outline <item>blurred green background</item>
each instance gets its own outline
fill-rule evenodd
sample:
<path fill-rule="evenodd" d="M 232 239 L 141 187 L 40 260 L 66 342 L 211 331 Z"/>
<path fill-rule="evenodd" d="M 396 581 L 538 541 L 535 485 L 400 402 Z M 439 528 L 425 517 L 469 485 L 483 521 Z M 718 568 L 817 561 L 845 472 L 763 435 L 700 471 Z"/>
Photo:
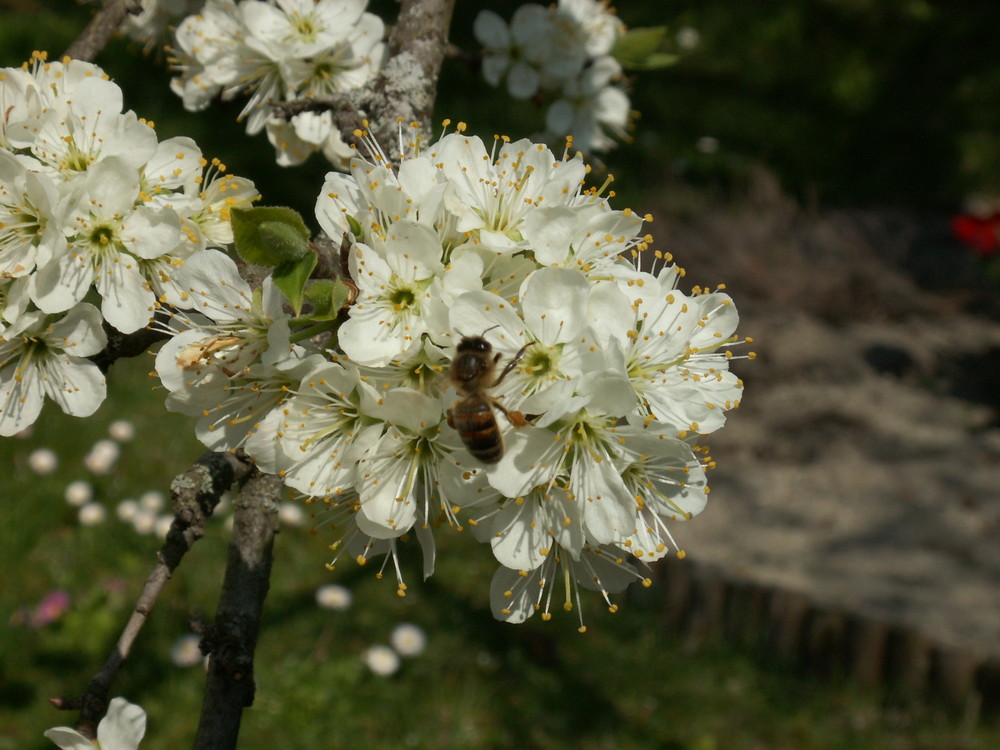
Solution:
<path fill-rule="evenodd" d="M 770 0 L 752 2 L 647 0 L 619 3 L 618 13 L 632 27 L 667 25 L 671 46 L 682 58 L 673 68 L 634 74 L 632 106 L 640 112 L 632 142 L 605 156 L 626 205 L 676 175 L 696 185 L 725 189 L 737 184 L 753 166 L 764 165 L 775 172 L 789 193 L 827 204 L 881 204 L 933 208 L 953 206 L 968 194 L 1000 192 L 1000 47 L 994 40 L 1000 24 L 1000 4 L 982 0 Z M 201 115 L 186 114 L 166 85 L 170 76 L 162 59 L 141 61 L 135 46 L 120 41 L 98 60 L 125 90 L 128 106 L 156 122 L 161 138 L 181 133 L 194 137 L 206 153 L 221 156 L 233 172 L 255 176 L 266 198 L 310 211 L 325 168 L 317 157 L 302 169 L 277 168 L 264 135 L 247 142 L 235 118 L 242 103 L 217 104 Z M 465 120 L 473 131 L 490 137 L 495 131 L 519 136 L 538 131 L 542 114 L 531 102 L 516 102 L 481 83 L 476 71 L 450 61 L 443 72 L 437 119 Z M 75 35 L 91 11 L 69 1 L 6 0 L 1 35 L 4 65 L 17 64 L 39 47 L 57 55 Z M 475 49 L 470 24 L 486 0 L 457 2 L 451 39 L 461 47 Z M 700 43 L 687 52 L 674 43 L 677 30 L 696 29 Z M 369 8 L 391 18 L 394 0 L 372 0 Z M 705 136 L 718 140 L 718 150 L 707 154 L 697 146 Z M 516 3 L 501 3 L 498 9 L 508 19 Z"/>
<path fill-rule="evenodd" d="M 485 599 L 492 563 L 465 535 L 447 535 L 436 577 L 423 584 L 415 567 L 407 569 L 411 595 L 400 600 L 392 583 L 348 565 L 331 576 L 322 566 L 329 540 L 292 527 L 278 536 L 276 572 L 259 651 L 257 702 L 245 721 L 242 747 L 650 748 L 701 750 L 756 748 L 986 749 L 1000 746 L 1000 730 L 886 693 L 803 678 L 730 645 L 709 644 L 693 650 L 663 632 L 660 604 L 648 594 L 633 591 L 613 618 L 588 601 L 588 635 L 578 635 L 570 617 L 513 628 L 493 622 Z M 632 141 L 602 159 L 615 176 L 619 207 L 661 205 L 668 185 L 682 183 L 721 201 L 741 193 L 754 170 L 764 166 L 778 177 L 784 190 L 808 204 L 898 206 L 936 212 L 952 210 L 970 195 L 1000 192 L 1000 44 L 1000 3 L 955 0 L 785 0 L 618 3 L 619 14 L 629 25 L 696 29 L 700 41 L 673 68 L 635 75 L 632 102 L 640 114 Z M 0 507 L 0 634 L 0 748 L 50 748 L 40 731 L 73 720 L 48 708 L 45 697 L 78 692 L 101 665 L 146 574 L 158 543 L 113 518 L 115 503 L 149 489 L 167 490 L 170 479 L 200 454 L 185 419 L 161 413 L 162 396 L 145 377 L 153 362 L 145 359 L 114 368 L 109 389 L 114 395 L 92 421 L 71 420 L 48 407 L 30 439 L 0 441 L 0 459 L 7 468 Z M 159 136 L 191 135 L 208 156 L 219 156 L 233 173 L 253 178 L 267 203 L 290 205 L 310 216 L 326 168 L 317 157 L 303 168 L 281 169 L 264 135 L 248 141 L 235 120 L 241 103 L 217 104 L 201 115 L 186 114 L 170 90 L 162 55 L 144 59 L 135 45 L 117 41 L 98 61 L 124 89 L 127 106 L 156 124 Z M 114 692 L 141 704 L 151 715 L 146 749 L 184 746 L 193 736 L 202 682 L 199 670 L 174 667 L 168 651 L 193 616 L 211 617 L 222 573 L 226 534 L 221 522 L 195 549 L 169 586 Z M 531 103 L 514 102 L 479 83 L 475 72 L 451 61 L 443 74 L 437 119 L 466 120 L 475 134 L 523 136 L 538 130 L 541 114 Z M 18 65 L 36 48 L 58 54 L 84 25 L 91 11 L 74 3 L 7 0 L 0 5 L 0 65 Z M 84 529 L 61 496 L 68 481 L 87 476 L 80 459 L 119 417 L 133 420 L 139 432 L 112 476 L 91 478 L 112 515 L 104 525 Z M 429 650 L 388 679 L 372 676 L 359 660 L 363 648 L 383 641 L 400 621 L 418 622 L 429 635 Z M 18 614 L 58 587 L 71 592 L 74 606 L 61 620 L 41 628 L 16 625 Z M 312 600 L 315 587 L 334 579 L 355 588 L 355 606 L 345 614 L 320 611 Z M 486 2 L 461 1 L 456 12 L 452 41 L 472 49 L 471 21 Z M 29 453 L 40 446 L 57 451 L 61 469 L 39 478 L 26 468 Z M 370 9 L 391 11 L 396 3 L 385 0 Z M 499 12 L 508 18 L 515 4 L 502 3 Z"/>

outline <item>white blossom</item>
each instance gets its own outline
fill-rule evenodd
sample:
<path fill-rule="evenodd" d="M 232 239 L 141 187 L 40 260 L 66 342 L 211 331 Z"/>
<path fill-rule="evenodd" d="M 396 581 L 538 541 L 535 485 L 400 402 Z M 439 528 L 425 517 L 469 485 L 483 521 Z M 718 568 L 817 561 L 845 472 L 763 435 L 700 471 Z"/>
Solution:
<path fill-rule="evenodd" d="M 558 4 L 546 7 L 532 3 L 521 5 L 515 10 L 509 25 L 493 11 L 482 10 L 475 20 L 473 32 L 484 48 L 482 71 L 487 83 L 496 87 L 505 77 L 508 94 L 517 99 L 534 99 L 548 104 L 544 139 L 557 142 L 571 137 L 574 148 L 589 153 L 608 151 L 624 138 L 630 122 L 629 98 L 618 82 L 623 71 L 611 53 L 626 29 L 605 0 L 559 0 Z"/>
<path fill-rule="evenodd" d="M 396 578 L 398 595 L 407 594 L 400 557 L 408 547 L 419 544 L 425 576 L 435 570 L 437 529 L 469 527 L 500 564 L 490 591 L 496 617 L 518 623 L 539 610 L 546 619 L 555 607 L 580 611 L 580 590 L 595 589 L 613 612 L 612 596 L 634 581 L 649 582 L 641 567 L 678 549 L 673 528 L 705 508 L 707 455 L 700 437 L 723 426 L 725 412 L 738 406 L 743 384 L 728 370 L 738 319 L 732 301 L 723 291 L 677 289 L 683 273 L 663 260 L 643 226 L 648 217 L 612 208 L 604 187 L 586 188 L 587 169 L 580 155 L 557 158 L 541 144 L 497 138 L 490 149 L 460 127 L 431 144 L 414 139 L 395 164 L 366 136 L 369 156 L 353 155 L 348 174 L 329 174 L 315 208 L 319 223 L 346 255 L 346 269 L 357 295 L 337 318 L 290 313 L 274 283 L 252 292 L 228 259 L 212 250 L 195 253 L 186 263 L 187 283 L 156 362 L 170 408 L 198 417 L 198 437 L 215 450 L 244 448 L 262 470 L 274 473 L 312 505 L 318 525 L 333 530 L 331 569 L 345 556 Z M 473 339 L 483 372 L 478 380 L 453 382 L 448 372 L 462 339 Z M 485 406 L 482 423 L 453 418 L 458 399 Z M 495 441 L 499 460 L 483 464 L 463 444 Z M 656 271 L 639 270 L 642 256 L 655 255 Z"/>
<path fill-rule="evenodd" d="M 334 165 L 343 169 L 351 155 L 329 113 L 298 113 L 287 121 L 271 113 L 274 103 L 340 94 L 364 87 L 379 71 L 386 57 L 385 26 L 378 16 L 365 12 L 366 0 L 209 0 L 202 12 L 185 18 L 178 27 L 171 65 L 181 74 L 170 84 L 189 111 L 202 111 L 218 94 L 226 101 L 245 94 L 250 96 L 240 115 L 250 135 L 265 129 L 276 150 L 278 163 L 287 166 L 302 163 L 311 153 L 320 152 Z"/>
<path fill-rule="evenodd" d="M 44 53 L 36 53 L 25 66 L 0 70 L 0 99 L 4 114 L 0 128 L 0 337 L 0 433 L 32 424 L 46 395 L 74 416 L 89 416 L 105 397 L 104 377 L 87 358 L 96 354 L 106 345 L 102 322 L 128 334 L 147 325 L 161 304 L 180 304 L 188 281 L 190 260 L 232 241 L 228 212 L 255 199 L 257 193 L 249 181 L 221 175 L 224 168 L 216 162 L 208 171 L 198 146 L 185 137 L 159 141 L 150 123 L 123 109 L 122 92 L 97 65 L 74 60 L 48 62 Z"/>
<path fill-rule="evenodd" d="M 136 750 L 145 733 L 146 725 L 146 714 L 140 707 L 127 701 L 123 698 L 118 697 L 111 700 L 107 713 L 98 725 L 96 742 L 87 738 L 74 729 L 67 727 L 58 727 L 45 731 L 44 736 L 51 740 L 63 750 L 92 750 L 96 746 L 102 750 Z"/>
<path fill-rule="evenodd" d="M 23 313 L 16 326 L 9 326 L 0 342 L 0 435 L 12 435 L 34 422 L 40 412 L 44 398 L 52 400 L 67 414 L 80 417 L 91 415 L 104 399 L 106 391 L 105 379 L 95 364 L 85 358 L 102 350 L 107 340 L 100 324 L 101 316 L 97 309 L 86 303 L 81 303 L 58 318 L 37 311 Z"/>

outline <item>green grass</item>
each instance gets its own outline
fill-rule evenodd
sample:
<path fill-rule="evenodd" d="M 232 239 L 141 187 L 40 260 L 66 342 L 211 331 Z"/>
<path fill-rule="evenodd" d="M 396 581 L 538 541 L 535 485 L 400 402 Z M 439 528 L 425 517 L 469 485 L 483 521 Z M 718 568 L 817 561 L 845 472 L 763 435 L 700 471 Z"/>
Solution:
<path fill-rule="evenodd" d="M 444 534 L 437 575 L 422 583 L 415 559 L 406 561 L 410 595 L 400 599 L 391 580 L 377 580 L 374 570 L 347 565 L 330 575 L 324 568 L 327 539 L 306 529 L 284 529 L 277 539 L 274 578 L 258 652 L 256 703 L 245 715 L 241 748 L 341 747 L 490 748 L 713 750 L 789 749 L 984 750 L 1000 745 L 997 726 L 964 726 L 957 718 L 931 707 L 888 703 L 883 694 L 797 676 L 731 645 L 710 643 L 691 653 L 681 637 L 665 633 L 658 597 L 647 591 L 633 592 L 617 615 L 606 614 L 594 599 L 586 602 L 588 633 L 577 634 L 572 616 L 514 627 L 493 621 L 487 606 L 490 556 L 466 534 Z M 47 727 L 75 720 L 50 708 L 47 697 L 78 694 L 103 662 L 151 565 L 158 541 L 136 534 L 112 516 L 116 501 L 152 489 L 166 490 L 170 479 L 200 453 L 186 420 L 160 411 L 161 394 L 150 391 L 149 360 L 124 364 L 112 373 L 113 396 L 93 420 L 73 420 L 48 409 L 29 440 L 3 440 L 0 451 L 12 470 L 4 479 L 4 501 L 0 506 L 0 561 L 6 574 L 0 594 L 0 748 L 51 748 L 40 735 Z M 144 750 L 187 746 L 193 738 L 204 677 L 200 668 L 181 669 L 170 663 L 169 648 L 193 616 L 211 618 L 222 576 L 227 533 L 217 522 L 186 559 L 157 604 L 147 628 L 112 691 L 142 705 L 150 715 Z M 81 529 L 61 495 L 67 481 L 86 475 L 79 462 L 94 440 L 104 437 L 109 423 L 120 416 L 133 420 L 139 429 L 112 476 L 94 480 L 112 515 L 103 526 Z M 404 621 L 418 623 L 428 633 L 428 649 L 390 678 L 375 677 L 360 663 L 365 647 L 386 641 L 394 625 Z M 11 625 L 12 614 L 59 586 L 71 592 L 75 605 L 63 619 L 39 630 Z M 355 591 L 354 606 L 344 614 L 318 610 L 313 598 L 316 586 L 335 579 Z M 62 465 L 56 475 L 38 478 L 26 468 L 27 454 L 40 445 L 58 452 Z"/>

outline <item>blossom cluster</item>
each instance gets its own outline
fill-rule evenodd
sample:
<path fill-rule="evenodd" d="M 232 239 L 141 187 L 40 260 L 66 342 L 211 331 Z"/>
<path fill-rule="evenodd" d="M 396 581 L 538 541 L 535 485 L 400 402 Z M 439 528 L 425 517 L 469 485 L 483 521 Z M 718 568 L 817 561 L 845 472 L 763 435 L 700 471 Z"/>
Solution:
<path fill-rule="evenodd" d="M 624 139 L 630 116 L 629 99 L 621 84 L 623 68 L 611 53 L 624 32 L 624 24 L 609 8 L 607 0 L 559 0 L 557 4 L 546 6 L 531 3 L 519 6 L 508 23 L 493 11 L 481 10 L 474 23 L 474 35 L 484 48 L 482 70 L 485 80 L 494 87 L 505 79 L 508 93 L 516 99 L 543 98 L 549 102 L 545 119 L 546 130 L 542 138 L 550 141 L 572 136 L 574 147 L 588 153 L 604 152 L 614 147 L 615 137 Z"/>
<path fill-rule="evenodd" d="M 380 17 L 364 11 L 368 0 L 208 0 L 199 14 L 186 17 L 176 30 L 176 45 L 170 49 L 172 66 L 180 73 L 170 84 L 189 111 L 203 111 L 217 95 L 228 101 L 244 94 L 250 96 L 240 115 L 251 136 L 265 130 L 276 151 L 277 163 L 287 166 L 299 164 L 318 150 L 337 168 L 345 167 L 351 155 L 350 147 L 345 144 L 329 110 L 300 112 L 287 120 L 272 113 L 273 104 L 333 95 L 361 88 L 378 73 L 385 60 L 384 25 Z"/>
<path fill-rule="evenodd" d="M 47 62 L 45 54 L 37 53 L 21 68 L 0 68 L 0 299 L 0 435 L 13 435 L 33 423 L 47 397 L 69 414 L 89 417 L 105 398 L 105 378 L 89 358 L 107 345 L 103 324 L 127 334 L 146 326 L 160 303 L 182 304 L 186 294 L 186 263 L 233 241 L 228 211 L 257 197 L 252 182 L 225 175 L 220 164 L 209 165 L 192 139 L 180 137 L 159 141 L 151 124 L 122 109 L 122 92 L 97 65 L 79 61 Z"/>
<path fill-rule="evenodd" d="M 137 0 L 138 12 L 128 12 L 120 27 L 120 32 L 129 38 L 143 45 L 145 51 L 149 52 L 161 45 L 181 19 L 195 12 L 204 4 L 204 0 Z"/>
<path fill-rule="evenodd" d="M 538 611 L 549 617 L 556 581 L 567 582 L 562 608 L 578 608 L 578 587 L 600 590 L 605 599 L 635 580 L 648 581 L 641 566 L 676 549 L 668 526 L 699 513 L 706 503 L 708 458 L 700 437 L 719 429 L 739 401 L 743 384 L 728 370 L 738 317 L 731 299 L 722 291 L 676 289 L 683 272 L 651 248 L 643 216 L 612 208 L 604 189 L 583 187 L 589 170 L 580 156 L 558 158 L 542 144 L 498 138 L 491 148 L 459 129 L 426 146 L 415 139 L 396 165 L 366 136 L 371 158 L 354 157 L 349 174 L 329 172 L 316 206 L 316 218 L 327 235 L 344 248 L 346 272 L 357 291 L 343 321 L 293 317 L 270 281 L 254 294 L 227 259 L 214 255 L 190 289 L 193 311 L 175 316 L 176 335 L 158 353 L 156 369 L 168 391 L 167 407 L 196 416 L 198 437 L 211 449 L 245 449 L 263 470 L 279 474 L 287 485 L 327 507 L 322 519 L 337 533 L 331 565 L 345 553 L 362 563 L 382 553 L 406 593 L 396 554 L 415 535 L 423 551 L 425 575 L 434 570 L 434 528 L 468 524 L 501 564 L 490 589 L 495 617 L 517 623 Z M 471 384 L 450 376 L 458 347 L 468 352 L 470 344 L 482 357 L 483 375 Z M 497 450 L 484 459 L 482 442 Z"/>

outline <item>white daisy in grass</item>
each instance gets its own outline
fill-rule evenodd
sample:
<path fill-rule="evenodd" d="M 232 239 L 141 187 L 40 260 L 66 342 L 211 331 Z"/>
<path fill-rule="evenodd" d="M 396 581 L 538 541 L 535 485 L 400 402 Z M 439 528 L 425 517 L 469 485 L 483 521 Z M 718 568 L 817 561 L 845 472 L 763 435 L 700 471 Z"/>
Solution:
<path fill-rule="evenodd" d="M 338 584 L 325 584 L 316 589 L 315 594 L 315 599 L 317 604 L 320 608 L 335 611 L 345 611 L 349 609 L 353 602 L 353 595 L 351 590 L 345 586 Z"/>
<path fill-rule="evenodd" d="M 52 450 L 48 448 L 38 448 L 30 453 L 27 460 L 28 467 L 36 474 L 43 476 L 51 474 L 58 468 L 59 462 L 58 455 Z"/>
<path fill-rule="evenodd" d="M 183 668 L 187 668 L 199 665 L 205 663 L 206 656 L 200 650 L 201 635 L 193 633 L 189 633 L 179 637 L 173 644 L 170 649 L 170 659 L 175 666 Z"/>
<path fill-rule="evenodd" d="M 83 526 L 96 526 L 102 524 L 107 518 L 107 511 L 104 505 L 98 502 L 88 502 L 79 508 L 77 516 L 79 523 Z"/>
<path fill-rule="evenodd" d="M 64 499 L 72 506 L 79 507 L 84 505 L 93 499 L 94 495 L 94 488 L 90 483 L 84 480 L 76 480 L 67 485 L 64 491 Z"/>
<path fill-rule="evenodd" d="M 393 649 L 387 646 L 379 644 L 367 648 L 362 654 L 362 659 L 366 666 L 377 676 L 388 677 L 398 671 L 400 664 L 400 657 Z"/>
<path fill-rule="evenodd" d="M 85 467 L 95 475 L 109 475 L 122 454 L 119 444 L 113 440 L 104 439 L 96 441 L 83 460 Z"/>
<path fill-rule="evenodd" d="M 426 649 L 427 637 L 423 629 L 413 623 L 401 623 L 394 628 L 390 634 L 389 640 L 392 647 L 399 655 L 408 658 L 419 656 Z"/>
<path fill-rule="evenodd" d="M 72 308 L 61 317 L 51 316 L 39 311 L 26 312 L 20 316 L 17 325 L 8 327 L 0 341 L 0 435 L 13 435 L 35 421 L 46 398 L 55 402 L 65 413 L 75 416 L 89 416 L 99 407 L 106 395 L 105 379 L 96 365 L 86 358 L 101 351 L 106 343 L 99 311 L 91 305 L 83 303 Z"/>

